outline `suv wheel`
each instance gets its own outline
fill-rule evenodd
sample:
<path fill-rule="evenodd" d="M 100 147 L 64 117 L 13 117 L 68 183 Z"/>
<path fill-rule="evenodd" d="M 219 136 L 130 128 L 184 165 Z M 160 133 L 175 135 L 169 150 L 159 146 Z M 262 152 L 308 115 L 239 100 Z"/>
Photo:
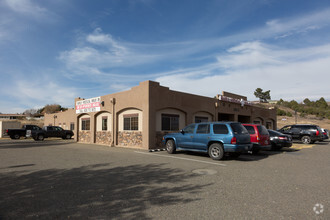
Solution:
<path fill-rule="evenodd" d="M 214 143 L 210 145 L 209 150 L 208 152 L 210 157 L 214 160 L 221 160 L 223 158 L 224 154 L 224 150 L 221 144 L 217 143 Z"/>
<path fill-rule="evenodd" d="M 169 154 L 171 154 L 175 153 L 176 150 L 175 145 L 173 140 L 168 140 L 166 143 L 166 149 Z"/>
<path fill-rule="evenodd" d="M 44 136 L 42 135 L 38 135 L 37 140 L 42 141 L 44 140 Z"/>
<path fill-rule="evenodd" d="M 305 144 L 311 144 L 312 141 L 311 140 L 310 136 L 303 136 L 301 139 L 301 141 Z"/>
<path fill-rule="evenodd" d="M 14 139 L 20 139 L 20 138 L 19 134 L 15 134 L 14 137 Z"/>
<path fill-rule="evenodd" d="M 67 139 L 71 139 L 71 135 L 69 134 L 67 134 L 65 138 Z"/>

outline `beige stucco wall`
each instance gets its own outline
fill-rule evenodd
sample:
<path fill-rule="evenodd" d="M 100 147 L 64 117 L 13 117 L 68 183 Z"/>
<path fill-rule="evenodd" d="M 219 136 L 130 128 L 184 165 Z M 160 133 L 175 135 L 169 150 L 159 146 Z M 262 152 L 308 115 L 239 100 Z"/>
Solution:
<path fill-rule="evenodd" d="M 69 109 L 66 111 L 60 112 L 52 114 L 45 114 L 44 121 L 44 125 L 46 126 L 51 125 L 55 126 L 59 126 L 59 124 L 63 125 L 65 122 L 66 128 L 65 128 L 62 126 L 64 129 L 70 129 L 70 124 L 73 123 L 75 124 L 75 128 L 76 126 L 76 117 L 75 110 L 73 109 Z M 55 120 L 54 121 L 54 116 L 56 116 Z"/>
<path fill-rule="evenodd" d="M 213 117 L 210 113 L 204 112 L 197 112 L 193 114 L 193 119 L 191 120 L 195 121 L 195 118 L 198 117 L 207 117 L 208 119 L 208 121 L 212 121 Z"/>

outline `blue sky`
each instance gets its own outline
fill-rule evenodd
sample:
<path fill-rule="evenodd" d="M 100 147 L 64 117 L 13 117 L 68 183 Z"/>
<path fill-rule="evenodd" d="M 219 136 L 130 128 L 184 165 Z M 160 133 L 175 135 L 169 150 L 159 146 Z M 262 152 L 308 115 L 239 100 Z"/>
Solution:
<path fill-rule="evenodd" d="M 212 97 L 224 90 L 247 96 L 249 100 L 256 100 L 253 94 L 254 90 L 259 87 L 265 90 L 271 90 L 272 99 L 299 100 L 306 98 L 313 100 L 323 97 L 330 102 L 330 2 L 326 0 L 219 0 L 215 1 L 209 0 L 100 0 L 96 1 L 78 0 L 0 0 L 0 113 L 20 113 L 27 109 L 37 108 L 56 103 L 66 107 L 74 107 L 74 97 L 91 98 L 126 90 L 146 80 L 158 81 L 163 85 L 175 90 Z"/>

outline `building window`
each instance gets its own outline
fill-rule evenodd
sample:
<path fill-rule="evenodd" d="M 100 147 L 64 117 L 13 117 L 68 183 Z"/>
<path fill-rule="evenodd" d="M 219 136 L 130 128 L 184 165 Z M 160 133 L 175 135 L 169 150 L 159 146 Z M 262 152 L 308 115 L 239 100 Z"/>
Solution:
<path fill-rule="evenodd" d="M 162 131 L 178 131 L 179 129 L 179 115 L 165 114 L 163 114 L 161 115 L 162 119 Z"/>
<path fill-rule="evenodd" d="M 206 122 L 208 122 L 208 117 L 206 117 L 196 116 L 195 119 L 195 123 Z"/>
<path fill-rule="evenodd" d="M 124 130 L 138 130 L 138 114 L 130 114 L 122 116 L 124 117 Z"/>
<path fill-rule="evenodd" d="M 70 124 L 70 130 L 73 131 L 74 129 L 74 123 L 72 121 Z"/>
<path fill-rule="evenodd" d="M 103 116 L 102 119 L 102 131 L 107 131 L 108 129 L 107 130 L 108 126 L 108 117 L 107 116 Z"/>
<path fill-rule="evenodd" d="M 83 118 L 82 121 L 82 130 L 90 130 L 90 118 Z"/>

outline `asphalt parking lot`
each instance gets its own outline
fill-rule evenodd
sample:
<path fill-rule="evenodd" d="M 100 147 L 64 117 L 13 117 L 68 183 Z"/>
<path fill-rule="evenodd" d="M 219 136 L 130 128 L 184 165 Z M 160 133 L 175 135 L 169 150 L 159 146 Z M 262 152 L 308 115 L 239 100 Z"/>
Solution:
<path fill-rule="evenodd" d="M 152 152 L 137 149 L 111 148 L 105 146 L 75 143 L 71 140 L 48 140 L 37 142 L 27 139 L 18 140 L 0 139 L 0 219 L 87 219 L 234 219 L 330 219 L 330 143 L 326 142 L 310 145 L 294 144 L 293 148 L 287 148 L 280 151 L 265 151 L 257 155 L 242 155 L 239 159 L 230 158 L 220 161 L 213 161 L 206 155 L 181 152 L 171 155 L 164 151 Z"/>

